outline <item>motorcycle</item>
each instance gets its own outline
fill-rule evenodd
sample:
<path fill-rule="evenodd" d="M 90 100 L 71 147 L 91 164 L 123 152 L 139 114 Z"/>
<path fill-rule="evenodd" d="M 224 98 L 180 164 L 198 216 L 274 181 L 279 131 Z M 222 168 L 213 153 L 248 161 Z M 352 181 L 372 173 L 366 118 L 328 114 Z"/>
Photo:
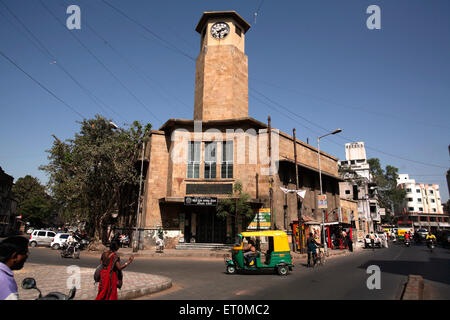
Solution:
<path fill-rule="evenodd" d="M 406 247 L 410 247 L 410 240 L 408 239 L 406 240 L 405 241 L 405 245 Z"/>
<path fill-rule="evenodd" d="M 39 297 L 35 300 L 71 300 L 75 297 L 76 291 L 76 287 L 74 287 L 70 290 L 68 295 L 66 295 L 60 292 L 51 292 L 44 296 L 43 297 L 41 291 L 37 288 L 36 284 L 36 280 L 33 278 L 25 278 L 22 282 L 22 288 L 27 290 L 32 289 L 36 289 L 39 293 Z"/>
<path fill-rule="evenodd" d="M 64 258 L 68 258 L 70 257 L 74 259 L 79 259 L 80 255 L 80 244 L 77 242 L 75 242 L 71 244 L 69 244 L 66 242 L 65 244 L 64 242 L 60 249 L 61 251 L 61 257 Z"/>

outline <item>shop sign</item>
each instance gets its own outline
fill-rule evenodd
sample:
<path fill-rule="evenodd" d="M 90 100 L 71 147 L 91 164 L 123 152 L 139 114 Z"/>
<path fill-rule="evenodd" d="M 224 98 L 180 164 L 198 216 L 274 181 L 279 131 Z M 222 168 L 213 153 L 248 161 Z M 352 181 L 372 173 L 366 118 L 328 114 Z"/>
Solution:
<path fill-rule="evenodd" d="M 317 198 L 317 204 L 319 209 L 327 209 L 327 196 L 325 195 L 318 195 Z"/>
<path fill-rule="evenodd" d="M 255 216 L 255 217 L 248 227 L 249 230 L 267 230 L 271 228 L 271 215 L 270 208 L 263 208 L 259 209 Z"/>
<path fill-rule="evenodd" d="M 218 197 L 201 197 L 189 196 L 185 196 L 184 199 L 184 204 L 188 206 L 190 205 L 199 206 L 217 206 L 218 201 L 217 198 Z"/>

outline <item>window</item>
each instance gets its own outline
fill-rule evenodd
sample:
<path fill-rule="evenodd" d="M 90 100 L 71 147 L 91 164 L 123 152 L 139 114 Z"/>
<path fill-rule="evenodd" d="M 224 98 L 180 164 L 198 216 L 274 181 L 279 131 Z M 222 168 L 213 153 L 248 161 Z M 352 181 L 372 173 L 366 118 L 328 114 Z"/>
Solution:
<path fill-rule="evenodd" d="M 55 237 L 55 233 L 53 232 L 48 232 L 47 235 L 49 237 Z"/>
<path fill-rule="evenodd" d="M 66 239 L 70 236 L 68 234 L 64 234 L 59 237 L 62 239 Z"/>
<path fill-rule="evenodd" d="M 233 141 L 227 141 L 222 143 L 222 155 L 221 174 L 221 178 L 233 178 Z"/>
<path fill-rule="evenodd" d="M 409 202 L 413 202 L 413 198 L 407 198 L 408 203 Z"/>
<path fill-rule="evenodd" d="M 422 202 L 422 199 L 420 198 L 417 199 L 418 202 Z"/>
<path fill-rule="evenodd" d="M 413 212 L 414 212 L 414 208 L 412 207 L 408 207 L 408 211 Z"/>
<path fill-rule="evenodd" d="M 416 193 L 420 193 L 420 189 L 416 189 Z"/>
<path fill-rule="evenodd" d="M 406 191 L 408 193 L 412 192 L 413 191 L 409 188 L 407 188 Z"/>
<path fill-rule="evenodd" d="M 434 211 L 432 212 L 436 212 L 436 208 L 431 209 Z"/>
<path fill-rule="evenodd" d="M 351 194 L 351 191 L 349 190 L 345 190 L 345 194 Z"/>
<path fill-rule="evenodd" d="M 423 212 L 423 208 L 421 207 L 419 207 L 419 211 L 422 212 Z"/>
<path fill-rule="evenodd" d="M 187 174 L 187 178 L 199 178 L 200 164 L 200 156 L 201 152 L 200 149 L 201 145 L 200 142 L 188 142 L 188 159 Z"/>
<path fill-rule="evenodd" d="M 38 236 L 42 236 L 45 237 L 46 236 L 46 232 L 44 231 L 40 231 L 39 233 L 38 231 Z"/>
<path fill-rule="evenodd" d="M 431 203 L 435 203 L 435 200 L 433 199 L 431 199 Z"/>
<path fill-rule="evenodd" d="M 204 174 L 204 178 L 208 179 L 211 178 L 216 178 L 217 150 L 217 143 L 215 142 L 206 142 L 205 145 L 205 155 Z"/>
<path fill-rule="evenodd" d="M 431 194 L 434 194 L 433 190 L 429 190 L 430 195 Z"/>

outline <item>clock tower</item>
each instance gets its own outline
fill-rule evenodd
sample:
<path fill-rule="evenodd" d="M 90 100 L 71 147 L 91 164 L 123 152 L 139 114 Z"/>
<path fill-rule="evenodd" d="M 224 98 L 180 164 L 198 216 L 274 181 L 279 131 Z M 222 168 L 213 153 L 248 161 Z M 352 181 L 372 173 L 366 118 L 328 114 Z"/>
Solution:
<path fill-rule="evenodd" d="M 219 11 L 217 12 L 204 12 L 195 30 L 201 35 L 201 42 L 200 53 L 196 61 L 194 116 L 194 120 L 221 120 L 248 117 L 248 58 L 244 51 L 245 43 L 245 34 L 251 26 L 235 11 Z"/>

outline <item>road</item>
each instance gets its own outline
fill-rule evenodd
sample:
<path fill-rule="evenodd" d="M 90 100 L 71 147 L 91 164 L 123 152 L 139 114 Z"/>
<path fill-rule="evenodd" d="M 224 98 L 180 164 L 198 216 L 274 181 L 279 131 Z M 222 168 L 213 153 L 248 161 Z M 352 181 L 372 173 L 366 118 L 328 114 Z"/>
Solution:
<path fill-rule="evenodd" d="M 237 300 L 242 299 L 249 300 L 324 299 L 376 300 L 381 299 L 394 300 L 400 298 L 404 284 L 409 274 L 421 275 L 432 290 L 429 294 L 433 299 L 450 299 L 450 249 L 437 248 L 431 254 L 425 246 L 416 245 L 408 248 L 402 245 L 391 245 L 388 249 L 364 250 L 351 254 L 328 259 L 325 266 L 312 269 L 305 267 L 302 261 L 297 261 L 293 271 L 285 278 L 270 272 L 262 274 L 240 274 L 230 275 L 226 274 L 223 259 L 213 258 L 172 258 L 136 257 L 134 261 L 126 270 L 167 276 L 173 280 L 173 287 L 160 293 L 140 298 L 154 300 Z M 47 248 L 30 248 L 31 253 L 29 259 L 31 263 L 70 265 L 76 264 L 82 267 L 96 267 L 100 258 L 91 254 L 83 254 L 80 260 L 62 259 L 57 252 Z M 378 266 L 381 271 L 381 289 L 368 290 L 367 279 L 372 275 L 367 273 L 367 268 L 372 265 Z"/>

